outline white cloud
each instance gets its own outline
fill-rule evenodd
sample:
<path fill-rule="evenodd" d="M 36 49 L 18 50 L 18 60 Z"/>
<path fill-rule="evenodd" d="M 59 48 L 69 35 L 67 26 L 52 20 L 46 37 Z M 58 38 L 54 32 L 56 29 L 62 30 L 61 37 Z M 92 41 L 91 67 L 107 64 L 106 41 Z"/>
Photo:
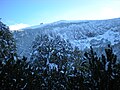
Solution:
<path fill-rule="evenodd" d="M 20 24 L 16 24 L 12 25 L 9 26 L 10 30 L 17 30 L 28 27 L 31 25 L 21 23 Z"/>

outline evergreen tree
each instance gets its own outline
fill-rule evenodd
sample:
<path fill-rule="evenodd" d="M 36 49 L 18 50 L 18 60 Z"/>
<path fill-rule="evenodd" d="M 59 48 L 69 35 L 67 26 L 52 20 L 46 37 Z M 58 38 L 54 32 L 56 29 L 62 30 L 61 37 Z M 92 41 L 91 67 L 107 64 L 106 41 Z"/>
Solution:
<path fill-rule="evenodd" d="M 16 53 L 16 48 L 14 40 L 11 32 L 10 32 L 8 27 L 0 21 L 0 90 L 15 90 L 19 89 L 17 90 L 26 89 L 40 89 L 40 80 L 39 80 L 40 78 L 38 74 L 38 70 L 37 69 L 32 67 L 27 61 L 27 58 L 23 57 L 22 59 L 19 59 Z M 39 84 L 36 84 L 37 83 Z M 37 87 L 34 87 L 35 86 Z"/>
<path fill-rule="evenodd" d="M 35 62 L 33 63 L 38 65 L 36 66 L 45 67 L 49 64 L 52 63 L 53 63 L 57 65 L 59 69 L 61 69 L 67 66 L 68 60 L 69 60 L 72 48 L 70 44 L 63 39 L 62 39 L 58 36 L 57 36 L 53 39 L 49 39 L 51 38 L 46 35 L 40 35 L 42 36 L 38 36 L 33 43 L 33 49 L 32 53 L 31 60 Z"/>
<path fill-rule="evenodd" d="M 12 57 L 11 55 L 14 54 L 14 57 L 16 53 L 16 49 L 14 40 L 12 34 L 9 30 L 9 27 L 4 24 L 0 21 L 0 61 L 4 61 L 3 60 L 5 61 Z"/>
<path fill-rule="evenodd" d="M 102 90 L 119 90 L 119 88 L 120 88 L 118 83 L 115 83 L 117 82 L 115 81 L 120 82 L 120 79 L 118 79 L 117 81 L 116 76 L 118 76 L 118 72 L 116 71 L 117 69 L 117 62 L 116 64 L 117 57 L 113 52 L 111 47 L 110 46 L 110 45 L 107 46 L 109 47 L 105 49 L 105 51 L 106 55 L 102 55 L 101 58 L 98 57 L 96 53 L 95 51 L 94 53 L 92 46 L 90 52 L 87 52 L 83 55 L 85 55 L 85 58 L 84 59 L 88 61 L 89 68 L 88 71 L 88 76 L 85 78 L 87 78 L 86 80 L 88 81 L 86 81 L 89 88 L 93 89 L 91 90 L 97 90 L 95 89 Z"/>

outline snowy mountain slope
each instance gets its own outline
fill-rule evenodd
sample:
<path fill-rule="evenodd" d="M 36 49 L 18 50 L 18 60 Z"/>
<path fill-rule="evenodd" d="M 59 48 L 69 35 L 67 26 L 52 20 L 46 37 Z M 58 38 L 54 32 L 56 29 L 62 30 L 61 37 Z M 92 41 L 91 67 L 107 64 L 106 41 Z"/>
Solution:
<path fill-rule="evenodd" d="M 17 42 L 17 46 L 18 54 L 27 56 L 29 57 L 31 51 L 32 43 L 38 34 L 39 35 L 46 34 L 53 38 L 55 37 L 53 36 L 59 35 L 60 37 L 70 41 L 70 43 L 74 46 L 72 47 L 77 46 L 82 50 L 89 48 L 90 46 L 99 47 L 105 47 L 106 45 L 111 43 L 113 45 L 120 45 L 117 43 L 120 43 L 120 18 L 115 18 L 117 19 L 101 20 L 85 20 L 79 21 L 81 20 L 75 20 L 67 21 L 63 20 L 56 22 L 48 24 L 43 24 L 31 27 L 25 28 L 20 31 L 16 31 L 12 33 L 14 33 L 14 36 Z"/>

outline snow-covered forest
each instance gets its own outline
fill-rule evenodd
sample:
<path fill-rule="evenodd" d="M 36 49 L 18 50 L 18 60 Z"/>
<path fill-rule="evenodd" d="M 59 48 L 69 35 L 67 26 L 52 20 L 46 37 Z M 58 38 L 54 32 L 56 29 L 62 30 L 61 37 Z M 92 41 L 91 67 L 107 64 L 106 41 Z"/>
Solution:
<path fill-rule="evenodd" d="M 31 32 L 27 31 L 28 27 L 23 31 L 17 31 L 11 32 L 7 26 L 0 21 L 0 90 L 56 90 L 110 90 L 120 90 L 120 61 L 118 57 L 120 49 L 119 43 L 119 36 L 120 30 L 118 30 L 120 26 L 115 24 L 115 25 L 111 24 L 112 20 L 111 20 L 110 24 L 106 24 L 103 32 L 100 32 L 102 27 L 99 21 L 95 21 L 80 23 L 73 23 L 69 20 L 69 25 L 67 22 L 61 21 L 56 23 L 52 26 L 49 25 L 40 29 L 44 30 L 44 34 L 37 34 L 33 33 L 35 29 Z M 102 40 L 101 43 L 97 44 L 97 48 L 92 48 L 95 46 L 96 40 Z M 109 39 L 109 34 L 114 35 L 110 38 L 118 37 L 113 40 L 113 41 Z M 107 46 L 102 44 L 106 41 L 105 40 L 110 40 L 110 43 L 106 42 Z M 104 50 L 101 51 L 102 46 L 101 48 L 100 44 L 104 45 Z M 49 30 L 56 26 L 52 32 Z M 91 26 L 95 27 L 94 30 L 91 30 Z M 83 45 L 88 45 L 90 48 L 87 48 Z M 102 24 L 105 23 L 109 21 L 103 21 Z M 29 51 L 29 55 L 24 53 Z M 84 27 L 87 25 L 84 23 L 87 23 L 88 27 Z M 28 38 L 34 34 L 32 38 Z M 79 47 L 77 45 L 83 43 Z M 83 30 L 88 30 L 87 33 Z M 68 37 L 72 38 L 69 41 Z M 37 32 L 41 33 L 39 29 Z M 83 24 L 80 27 L 79 24 Z M 95 30 L 99 28 L 99 31 Z M 108 32 L 107 29 L 111 29 Z M 97 22 L 94 26 L 92 25 Z M 58 23 L 59 23 L 59 30 L 58 27 Z M 115 50 L 112 48 L 116 47 Z M 90 40 L 91 44 L 88 42 Z M 115 22 L 120 19 L 117 19 Z M 70 32 L 74 32 L 73 34 Z M 20 40 L 24 39 L 24 41 Z M 78 43 L 74 43 L 78 41 Z M 104 53 L 97 53 L 102 52 Z M 55 34 L 58 33 L 60 34 Z M 22 52 L 23 49 L 23 54 Z"/>

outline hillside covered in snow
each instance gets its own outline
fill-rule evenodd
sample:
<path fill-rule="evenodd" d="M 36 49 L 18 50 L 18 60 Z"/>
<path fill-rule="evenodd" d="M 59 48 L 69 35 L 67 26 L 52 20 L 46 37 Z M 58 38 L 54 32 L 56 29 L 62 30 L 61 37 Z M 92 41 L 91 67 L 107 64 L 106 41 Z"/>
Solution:
<path fill-rule="evenodd" d="M 120 18 L 115 18 L 117 19 L 101 20 L 70 20 L 72 21 L 63 20 L 47 24 L 42 24 L 35 26 L 22 29 L 23 30 L 15 31 L 13 33 L 16 40 L 17 50 L 18 54 L 22 56 L 24 55 L 29 57 L 32 50 L 32 46 L 33 42 L 38 35 L 47 35 L 51 38 L 54 38 L 55 36 L 59 36 L 65 40 L 70 42 L 73 47 L 77 46 L 82 51 L 86 50 L 91 46 L 97 50 L 98 47 L 102 50 L 103 47 L 105 47 L 109 44 L 111 44 L 112 45 L 114 49 L 116 54 L 119 55 L 118 47 L 119 49 L 120 47 Z"/>

